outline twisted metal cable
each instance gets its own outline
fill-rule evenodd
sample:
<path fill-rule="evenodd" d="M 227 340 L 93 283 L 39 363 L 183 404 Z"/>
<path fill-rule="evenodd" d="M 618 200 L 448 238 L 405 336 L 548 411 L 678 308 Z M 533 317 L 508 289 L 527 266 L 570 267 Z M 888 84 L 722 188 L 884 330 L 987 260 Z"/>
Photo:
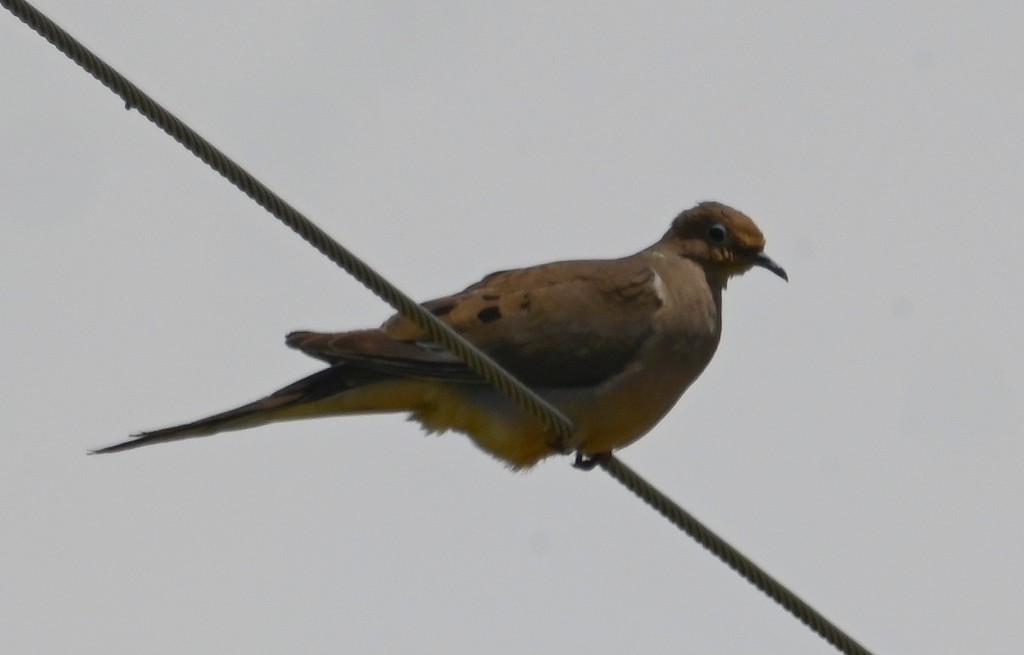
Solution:
<path fill-rule="evenodd" d="M 429 337 L 455 354 L 485 380 L 513 399 L 522 409 L 539 420 L 552 434 L 552 446 L 565 453 L 574 428 L 571 421 L 549 403 L 504 370 L 488 355 L 463 338 L 401 291 L 205 139 L 164 108 L 35 8 L 19 0 L 2 0 L 1 4 L 125 101 L 127 109 L 134 108 L 281 221 L 425 332 Z"/>
<path fill-rule="evenodd" d="M 608 455 L 595 458 L 597 465 L 739 574 L 840 651 L 849 655 L 870 655 L 869 651 L 777 580 L 703 524 L 696 518 L 661 492 L 614 456 Z"/>
<path fill-rule="evenodd" d="M 523 409 L 543 422 L 560 444 L 567 444 L 573 430 L 572 423 L 556 409 L 504 370 L 488 356 L 420 306 L 198 134 L 166 110 L 36 9 L 22 0 L 0 0 L 0 4 L 125 101 L 127 109 L 135 108 L 321 252 L 424 331 L 433 339 L 455 354 L 484 379 L 509 396 Z M 851 655 L 871 655 L 868 651 L 810 606 L 612 455 L 594 458 L 604 470 L 842 652 Z"/>

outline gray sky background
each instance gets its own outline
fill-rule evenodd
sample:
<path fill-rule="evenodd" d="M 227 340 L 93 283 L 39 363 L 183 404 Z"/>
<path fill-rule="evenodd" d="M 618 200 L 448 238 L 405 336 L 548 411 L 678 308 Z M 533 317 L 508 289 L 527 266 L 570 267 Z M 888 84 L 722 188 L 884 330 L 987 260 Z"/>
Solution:
<path fill-rule="evenodd" d="M 678 211 L 706 198 L 731 203 L 756 218 L 792 283 L 755 270 L 727 290 L 723 343 L 711 367 L 653 433 L 621 453 L 624 460 L 878 653 L 1018 653 L 1024 641 L 1024 440 L 1024 306 L 1021 299 L 1024 187 L 1024 3 L 620 3 L 480 3 L 80 2 L 40 0 L 39 7 L 412 295 L 425 300 L 463 287 L 492 270 L 567 258 L 619 256 L 653 243 Z M 390 312 L 385 306 L 5 12 L 0 18 L 0 421 L 0 651 L 7 653 L 828 653 L 822 641 L 599 471 L 582 475 L 561 458 L 514 475 L 455 435 L 430 439 L 397 416 L 326 420 L 277 426 L 99 458 L 85 449 L 241 404 L 319 368 L 282 344 L 290 329 L 347 329 L 379 324 Z"/>

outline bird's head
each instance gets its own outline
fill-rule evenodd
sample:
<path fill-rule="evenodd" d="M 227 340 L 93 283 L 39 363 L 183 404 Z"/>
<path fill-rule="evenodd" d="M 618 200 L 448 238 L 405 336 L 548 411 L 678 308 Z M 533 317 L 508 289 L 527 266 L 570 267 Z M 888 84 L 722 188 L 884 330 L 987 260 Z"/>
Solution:
<path fill-rule="evenodd" d="M 765 238 L 750 217 L 737 210 L 717 202 L 703 202 L 685 211 L 675 218 L 670 229 L 661 242 L 667 244 L 680 256 L 688 258 L 700 264 L 710 274 L 724 279 L 744 273 L 754 266 L 765 268 L 788 282 L 788 277 L 785 270 L 764 253 Z"/>

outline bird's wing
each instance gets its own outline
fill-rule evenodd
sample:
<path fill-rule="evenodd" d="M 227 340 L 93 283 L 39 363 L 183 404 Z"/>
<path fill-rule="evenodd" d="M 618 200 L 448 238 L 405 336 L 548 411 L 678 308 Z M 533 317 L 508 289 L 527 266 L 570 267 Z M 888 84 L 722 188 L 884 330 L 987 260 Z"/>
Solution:
<path fill-rule="evenodd" d="M 623 370 L 653 332 L 653 317 L 663 303 L 658 287 L 658 278 L 646 261 L 635 257 L 614 260 L 560 262 L 530 268 L 494 273 L 457 294 L 427 302 L 423 306 L 491 356 L 528 385 L 544 388 L 594 386 Z M 291 333 L 288 344 L 332 364 L 347 363 L 388 374 L 469 381 L 479 379 L 453 355 L 427 339 L 422 330 L 400 316 L 391 317 L 380 329 L 332 334 L 307 332 Z"/>

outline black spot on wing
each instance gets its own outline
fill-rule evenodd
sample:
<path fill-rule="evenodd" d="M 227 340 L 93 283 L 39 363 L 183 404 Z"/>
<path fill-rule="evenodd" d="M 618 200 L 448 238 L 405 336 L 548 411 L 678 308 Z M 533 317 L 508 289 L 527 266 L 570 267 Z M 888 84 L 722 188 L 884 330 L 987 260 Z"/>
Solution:
<path fill-rule="evenodd" d="M 477 313 L 477 317 L 481 322 L 486 323 L 492 322 L 501 318 L 502 314 L 498 307 L 490 306 L 492 307 L 487 307 L 481 310 Z"/>

